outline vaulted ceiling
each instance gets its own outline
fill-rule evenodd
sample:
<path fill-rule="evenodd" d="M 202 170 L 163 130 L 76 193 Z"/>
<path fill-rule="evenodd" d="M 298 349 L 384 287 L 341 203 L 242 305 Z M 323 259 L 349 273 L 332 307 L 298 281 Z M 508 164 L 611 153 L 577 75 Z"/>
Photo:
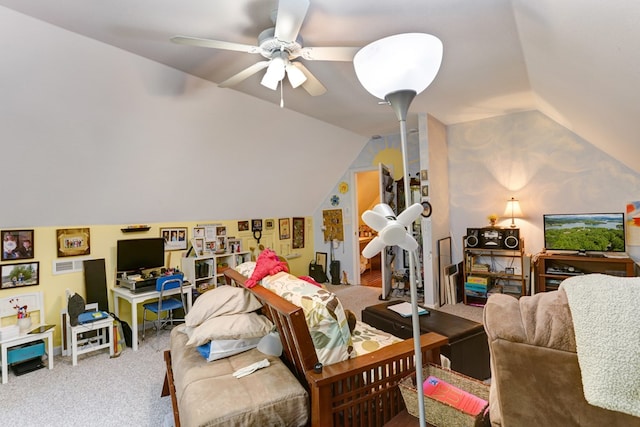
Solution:
<path fill-rule="evenodd" d="M 312 0 L 300 32 L 305 47 L 334 46 L 360 47 L 388 35 L 409 32 L 425 32 L 439 37 L 445 46 L 442 68 L 433 84 L 413 101 L 411 112 L 428 112 L 446 125 L 521 111 L 537 109 L 640 173 L 640 145 L 638 139 L 640 56 L 640 3 L 635 0 L 596 1 L 592 0 L 403 0 L 391 1 L 350 0 Z M 175 34 L 256 45 L 259 32 L 273 25 L 269 15 L 277 6 L 278 0 L 0 0 L 2 6 L 217 83 L 263 59 L 260 55 L 176 44 L 168 40 Z M 284 107 L 366 136 L 396 132 L 395 115 L 361 87 L 350 62 L 310 61 L 301 58 L 302 62 L 328 89 L 324 95 L 311 97 L 302 87 L 294 89 L 287 83 L 283 91 Z M 280 90 L 273 91 L 260 84 L 261 72 L 228 89 L 245 93 L 278 104 L 281 98 Z M 9 41 L 15 50 L 20 48 L 20 39 Z M 413 114 L 408 126 L 416 125 Z"/>

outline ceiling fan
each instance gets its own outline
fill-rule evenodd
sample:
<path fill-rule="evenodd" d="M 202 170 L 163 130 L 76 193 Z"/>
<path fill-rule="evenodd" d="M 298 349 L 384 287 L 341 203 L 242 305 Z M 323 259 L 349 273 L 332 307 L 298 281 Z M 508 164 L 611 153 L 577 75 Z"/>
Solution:
<path fill-rule="evenodd" d="M 301 85 L 311 96 L 317 96 L 325 93 L 326 89 L 322 84 L 302 63 L 294 60 L 300 57 L 307 60 L 340 61 L 352 61 L 359 47 L 303 47 L 299 32 L 310 4 L 309 0 L 279 0 L 277 10 L 272 12 L 271 18 L 275 26 L 259 33 L 257 46 L 223 41 L 184 36 L 173 36 L 170 41 L 180 44 L 236 51 L 262 55 L 266 60 L 255 63 L 219 84 L 219 87 L 231 87 L 266 68 L 261 84 L 275 91 L 286 75 L 293 88 Z"/>

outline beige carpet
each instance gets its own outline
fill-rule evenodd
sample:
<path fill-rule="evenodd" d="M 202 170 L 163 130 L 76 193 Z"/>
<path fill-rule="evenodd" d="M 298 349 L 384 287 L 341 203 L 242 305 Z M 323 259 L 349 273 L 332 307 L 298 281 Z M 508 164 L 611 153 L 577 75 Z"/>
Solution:
<path fill-rule="evenodd" d="M 381 289 L 375 287 L 352 285 L 336 285 L 326 284 L 327 289 L 335 293 L 340 300 L 344 308 L 352 310 L 360 321 L 361 319 L 361 311 L 365 308 L 372 305 L 383 303 L 385 301 L 380 299 Z M 446 304 L 440 307 L 435 307 L 436 310 L 448 313 L 480 323 L 482 323 L 482 319 L 483 307 L 469 306 L 462 303 L 459 303 L 454 305 Z M 410 301 L 409 297 L 391 297 L 388 301 L 397 300 L 403 300 Z"/>

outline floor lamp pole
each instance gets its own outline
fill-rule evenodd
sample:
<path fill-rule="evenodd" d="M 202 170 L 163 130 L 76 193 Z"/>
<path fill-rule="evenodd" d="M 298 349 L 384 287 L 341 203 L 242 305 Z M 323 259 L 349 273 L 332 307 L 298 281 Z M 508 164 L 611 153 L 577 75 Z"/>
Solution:
<path fill-rule="evenodd" d="M 408 257 L 409 261 L 410 294 L 412 310 L 412 320 L 416 373 L 416 386 L 418 398 L 418 403 L 420 427 L 426 427 L 426 422 L 424 403 L 423 379 L 422 364 L 422 355 L 420 341 L 420 326 L 417 301 L 418 299 L 415 266 L 413 258 L 410 253 Z M 386 95 L 385 99 L 393 109 L 399 121 L 400 125 L 401 146 L 403 165 L 405 205 L 405 209 L 411 205 L 410 180 L 408 169 L 408 159 L 406 119 L 409 106 L 416 95 L 416 92 L 412 90 L 400 90 Z M 411 233 L 412 229 L 407 231 Z"/>

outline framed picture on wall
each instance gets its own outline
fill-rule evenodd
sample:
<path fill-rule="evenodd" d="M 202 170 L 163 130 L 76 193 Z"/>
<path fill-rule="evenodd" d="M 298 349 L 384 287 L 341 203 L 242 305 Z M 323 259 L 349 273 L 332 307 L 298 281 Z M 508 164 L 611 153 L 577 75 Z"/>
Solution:
<path fill-rule="evenodd" d="M 296 249 L 300 248 L 304 248 L 305 241 L 304 218 L 300 217 L 294 218 L 292 219 L 293 225 L 293 237 L 292 248 Z"/>
<path fill-rule="evenodd" d="M 273 230 L 274 228 L 274 219 L 265 219 L 264 223 L 265 229 L 266 230 Z"/>
<path fill-rule="evenodd" d="M 187 227 L 179 227 L 175 228 L 160 228 L 160 236 L 163 237 L 165 243 L 164 247 L 166 251 L 182 250 L 186 250 L 188 241 L 187 234 Z"/>
<path fill-rule="evenodd" d="M 0 289 L 6 289 L 25 286 L 35 286 L 39 284 L 39 262 L 30 262 L 28 263 L 19 263 L 2 265 L 0 270 L 1 282 Z"/>
<path fill-rule="evenodd" d="M 290 239 L 291 235 L 290 234 L 290 219 L 288 218 L 280 218 L 279 221 L 279 239 L 282 240 Z"/>
<path fill-rule="evenodd" d="M 238 221 L 238 231 L 248 231 L 249 229 L 249 221 Z"/>
<path fill-rule="evenodd" d="M 1 260 L 6 261 L 25 259 L 30 259 L 34 258 L 34 245 L 33 230 L 9 230 L 7 231 L 1 231 L 1 237 L 3 244 Z"/>
<path fill-rule="evenodd" d="M 58 257 L 86 255 L 90 254 L 90 228 L 76 228 L 74 229 L 60 229 L 56 230 L 57 253 Z"/>

